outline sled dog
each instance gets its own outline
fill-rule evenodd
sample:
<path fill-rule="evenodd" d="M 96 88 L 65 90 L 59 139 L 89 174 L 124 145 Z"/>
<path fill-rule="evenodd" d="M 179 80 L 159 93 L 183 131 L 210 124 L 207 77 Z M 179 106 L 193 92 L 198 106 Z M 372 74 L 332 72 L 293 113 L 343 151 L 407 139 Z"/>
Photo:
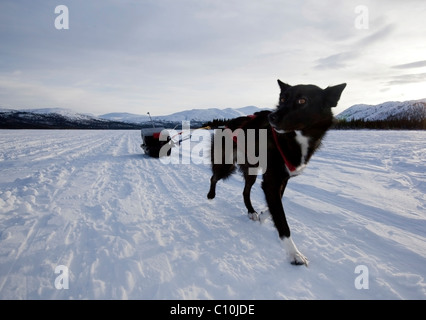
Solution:
<path fill-rule="evenodd" d="M 256 165 L 249 161 L 237 161 L 238 139 L 246 139 L 245 134 L 231 135 L 220 135 L 221 140 L 232 139 L 233 147 L 233 161 L 218 161 L 215 153 L 220 152 L 224 158 L 227 150 L 215 150 L 219 144 L 215 140 L 218 136 L 218 132 L 213 133 L 211 151 L 212 175 L 210 182 L 210 189 L 206 198 L 213 199 L 216 195 L 216 185 L 219 180 L 227 178 L 233 174 L 238 166 L 243 174 L 245 181 L 243 193 L 243 199 L 250 218 L 259 221 L 263 220 L 263 216 L 271 215 L 279 236 L 282 241 L 290 262 L 295 265 L 308 265 L 308 260 L 297 248 L 292 239 L 282 202 L 282 198 L 289 179 L 301 173 L 315 152 L 320 146 L 323 138 L 333 122 L 332 108 L 336 107 L 346 83 L 322 89 L 314 85 L 298 85 L 292 86 L 277 80 L 281 90 L 277 107 L 272 111 L 262 111 L 246 117 L 239 117 L 229 121 L 227 128 L 231 130 L 246 133 L 249 129 L 266 130 L 267 134 L 266 144 L 267 154 L 267 159 L 264 165 L 262 187 L 268 208 L 266 212 L 258 214 L 253 207 L 250 198 L 251 189 L 256 180 L 257 175 L 249 173 L 249 169 L 261 166 L 260 160 Z M 255 140 L 255 150 L 259 150 L 259 139 Z"/>

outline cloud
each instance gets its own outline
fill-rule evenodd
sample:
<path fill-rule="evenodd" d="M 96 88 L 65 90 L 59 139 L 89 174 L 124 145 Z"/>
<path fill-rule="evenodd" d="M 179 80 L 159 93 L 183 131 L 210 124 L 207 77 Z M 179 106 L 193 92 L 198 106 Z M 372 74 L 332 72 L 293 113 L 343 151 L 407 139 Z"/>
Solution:
<path fill-rule="evenodd" d="M 0 1 L 0 80 L 3 86 L 0 90 L 0 104 L 7 103 L 11 106 L 61 106 L 77 109 L 85 105 L 95 113 L 113 112 L 117 110 L 137 113 L 145 107 L 158 114 L 189 108 L 258 106 L 269 107 L 276 103 L 276 79 L 281 78 L 290 83 L 312 83 L 323 86 L 344 81 L 360 84 L 360 91 L 366 92 L 387 80 L 393 83 L 420 81 L 416 76 L 405 76 L 395 71 L 425 66 L 422 50 L 424 23 L 420 10 L 413 10 L 396 1 L 384 5 L 366 1 L 370 11 L 370 30 L 357 30 L 353 25 L 357 16 L 354 10 L 360 1 L 306 0 L 295 2 L 278 0 L 258 1 L 230 0 L 225 2 L 210 0 L 162 0 L 150 1 L 118 0 L 64 1 L 69 8 L 70 30 L 56 30 L 54 9 L 60 2 L 49 0 L 39 2 L 27 0 L 13 1 Z M 401 57 L 410 57 L 407 64 L 399 64 Z M 410 19 L 401 19 L 400 14 L 405 12 Z M 411 26 L 410 21 L 416 21 L 417 27 Z M 345 97 L 351 96 L 349 89 Z"/>
<path fill-rule="evenodd" d="M 417 68 L 426 67 L 426 60 L 420 60 L 422 61 L 417 61 L 409 63 L 392 66 L 392 68 L 397 69 L 406 69 Z"/>
<path fill-rule="evenodd" d="M 348 63 L 362 58 L 369 47 L 380 45 L 380 43 L 385 41 L 386 39 L 390 37 L 395 28 L 394 24 L 388 24 L 377 31 L 369 34 L 360 39 L 351 40 L 348 44 L 342 45 L 340 46 L 347 49 L 345 51 L 322 58 L 315 60 L 315 64 L 314 68 L 319 70 L 328 69 L 339 69 L 348 66 Z"/>
<path fill-rule="evenodd" d="M 420 73 L 416 74 L 409 74 L 394 76 L 392 80 L 386 84 L 390 86 L 395 85 L 400 85 L 416 83 L 420 83 L 425 82 L 426 84 L 426 73 Z"/>
<path fill-rule="evenodd" d="M 354 47 L 364 48 L 371 45 L 376 45 L 381 43 L 388 39 L 396 29 L 396 25 L 392 23 L 383 27 L 377 31 L 363 38 L 354 44 Z"/>
<path fill-rule="evenodd" d="M 315 60 L 316 64 L 313 68 L 321 70 L 324 69 L 338 69 L 343 68 L 347 66 L 348 62 L 352 61 L 355 59 L 359 56 L 359 52 L 353 51 L 351 52 L 347 51 L 349 52 L 344 52 L 336 54 L 331 55 L 327 57 Z"/>

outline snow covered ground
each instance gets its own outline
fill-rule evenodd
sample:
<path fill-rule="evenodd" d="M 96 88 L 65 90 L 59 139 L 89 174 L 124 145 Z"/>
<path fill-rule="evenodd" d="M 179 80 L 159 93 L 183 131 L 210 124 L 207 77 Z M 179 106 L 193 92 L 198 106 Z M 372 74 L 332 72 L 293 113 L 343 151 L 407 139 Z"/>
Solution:
<path fill-rule="evenodd" d="M 331 131 L 324 142 L 323 148 L 315 155 L 303 174 L 290 181 L 283 200 L 295 243 L 310 262 L 309 267 L 291 265 L 286 261 L 284 250 L 270 219 L 262 224 L 248 220 L 241 193 L 243 186 L 242 177 L 237 174 L 225 182 L 218 182 L 217 198 L 209 202 L 205 197 L 209 187 L 210 167 L 204 163 L 170 164 L 145 156 L 139 146 L 141 142 L 139 131 L 60 131 L 2 130 L 0 134 L 0 299 L 426 299 L 426 131 Z M 252 192 L 253 205 L 259 210 L 266 208 L 259 178 Z M 189 139 L 172 151 L 182 153 L 182 159 L 190 159 Z M 203 146 L 198 142 L 191 142 L 192 146 Z"/>

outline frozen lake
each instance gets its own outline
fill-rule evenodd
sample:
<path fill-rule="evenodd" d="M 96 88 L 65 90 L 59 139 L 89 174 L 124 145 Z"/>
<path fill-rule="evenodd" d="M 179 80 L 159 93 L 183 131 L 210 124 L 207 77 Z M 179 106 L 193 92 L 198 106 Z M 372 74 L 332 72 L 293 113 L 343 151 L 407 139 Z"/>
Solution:
<path fill-rule="evenodd" d="M 262 224 L 248 220 L 242 197 L 243 179 L 237 174 L 225 182 L 218 182 L 217 197 L 211 202 L 206 199 L 211 173 L 209 165 L 191 161 L 187 164 L 167 164 L 142 154 L 140 131 L 0 130 L 0 299 L 426 299 L 426 131 L 329 131 L 321 149 L 314 156 L 302 175 L 290 180 L 283 201 L 294 240 L 300 250 L 310 261 L 309 267 L 294 267 L 287 262 L 284 249 L 271 220 Z M 266 207 L 259 178 L 252 190 L 253 205 L 258 211 Z M 185 158 L 192 146 L 201 144 L 186 139 L 181 147 L 172 149 Z"/>

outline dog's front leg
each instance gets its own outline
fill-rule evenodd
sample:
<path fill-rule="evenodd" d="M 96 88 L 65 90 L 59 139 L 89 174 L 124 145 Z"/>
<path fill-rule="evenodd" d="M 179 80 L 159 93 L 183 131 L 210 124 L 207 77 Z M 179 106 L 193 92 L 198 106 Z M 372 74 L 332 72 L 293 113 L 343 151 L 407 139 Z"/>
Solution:
<path fill-rule="evenodd" d="M 262 184 L 262 188 L 265 194 L 266 200 L 276 228 L 279 234 L 280 239 L 283 241 L 284 247 L 291 263 L 295 265 L 308 265 L 308 261 L 306 257 L 302 254 L 300 252 L 295 245 L 291 237 L 290 230 L 286 218 L 284 210 L 282 203 L 281 198 L 283 192 L 281 183 L 280 185 L 275 181 L 269 181 L 266 177 Z"/>

